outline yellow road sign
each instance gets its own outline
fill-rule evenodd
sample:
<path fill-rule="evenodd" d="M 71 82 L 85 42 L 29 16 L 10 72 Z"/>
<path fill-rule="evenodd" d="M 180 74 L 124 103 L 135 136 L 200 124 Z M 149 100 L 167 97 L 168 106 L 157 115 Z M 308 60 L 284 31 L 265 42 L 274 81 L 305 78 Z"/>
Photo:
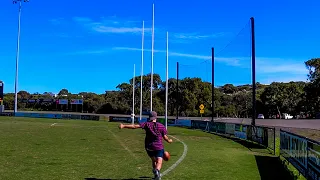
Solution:
<path fill-rule="evenodd" d="M 201 111 L 200 109 L 200 113 L 203 114 L 204 112 L 203 108 Z"/>
<path fill-rule="evenodd" d="M 202 104 L 199 106 L 200 110 L 203 110 L 204 109 L 204 105 Z"/>

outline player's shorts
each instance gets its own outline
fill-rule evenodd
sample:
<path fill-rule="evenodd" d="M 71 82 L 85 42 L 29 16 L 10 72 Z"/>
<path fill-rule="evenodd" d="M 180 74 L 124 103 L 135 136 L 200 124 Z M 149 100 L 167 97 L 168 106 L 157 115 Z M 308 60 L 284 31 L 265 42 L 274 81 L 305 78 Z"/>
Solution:
<path fill-rule="evenodd" d="M 162 158 L 164 154 L 164 149 L 160 150 L 150 150 L 146 149 L 146 151 L 149 157 L 161 157 Z"/>

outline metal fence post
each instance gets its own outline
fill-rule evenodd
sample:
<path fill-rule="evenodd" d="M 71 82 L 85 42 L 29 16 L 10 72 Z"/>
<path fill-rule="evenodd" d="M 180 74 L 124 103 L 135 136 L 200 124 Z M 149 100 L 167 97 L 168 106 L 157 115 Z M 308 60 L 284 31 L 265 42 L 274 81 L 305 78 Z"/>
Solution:
<path fill-rule="evenodd" d="M 274 126 L 273 130 L 274 138 L 274 155 L 276 155 L 276 130 Z"/>
<path fill-rule="evenodd" d="M 307 172 L 310 172 L 309 171 L 309 161 L 308 163 L 309 159 L 309 151 L 308 153 L 309 147 L 308 138 L 306 138 L 307 144 L 307 152 L 306 150 L 307 155 L 306 162 L 306 168 Z M 309 179 L 309 173 L 308 173 L 307 173 L 307 177 L 305 178 Z"/>

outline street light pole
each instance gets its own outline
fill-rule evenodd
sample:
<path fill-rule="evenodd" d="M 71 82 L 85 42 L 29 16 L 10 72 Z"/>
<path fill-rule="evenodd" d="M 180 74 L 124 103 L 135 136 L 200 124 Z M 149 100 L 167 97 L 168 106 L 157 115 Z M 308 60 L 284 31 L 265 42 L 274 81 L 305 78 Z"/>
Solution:
<path fill-rule="evenodd" d="M 13 0 L 13 4 L 15 4 L 19 3 L 18 18 L 18 30 L 17 41 L 16 58 L 16 62 L 15 79 L 15 96 L 14 111 L 14 115 L 17 111 L 18 104 L 17 95 L 18 78 L 18 66 L 19 58 L 20 42 L 20 28 L 21 14 L 22 2 L 29 2 L 29 0 Z"/>

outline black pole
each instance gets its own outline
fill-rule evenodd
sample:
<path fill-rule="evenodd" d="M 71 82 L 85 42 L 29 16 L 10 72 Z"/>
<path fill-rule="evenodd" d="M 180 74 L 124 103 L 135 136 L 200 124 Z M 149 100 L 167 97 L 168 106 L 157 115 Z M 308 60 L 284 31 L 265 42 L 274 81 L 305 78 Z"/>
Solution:
<path fill-rule="evenodd" d="M 212 104 L 212 121 L 214 121 L 214 103 L 215 105 L 214 100 L 214 83 L 215 85 L 214 80 L 214 49 L 212 46 L 212 98 L 211 102 L 212 100 L 211 106 Z"/>
<path fill-rule="evenodd" d="M 176 69 L 177 73 L 177 77 L 176 90 L 176 119 L 178 119 L 179 113 L 179 62 L 177 62 L 177 71 Z"/>
<path fill-rule="evenodd" d="M 255 126 L 256 112 L 256 69 L 255 62 L 256 64 L 255 55 L 255 37 L 254 18 L 252 17 L 250 18 L 251 22 L 251 35 L 252 55 L 251 56 L 252 60 L 252 125 Z"/>
<path fill-rule="evenodd" d="M 273 141 L 274 139 L 273 145 L 274 155 L 276 155 L 276 143 L 275 145 L 276 141 L 276 134 L 275 136 L 276 130 L 274 126 L 273 131 Z"/>

